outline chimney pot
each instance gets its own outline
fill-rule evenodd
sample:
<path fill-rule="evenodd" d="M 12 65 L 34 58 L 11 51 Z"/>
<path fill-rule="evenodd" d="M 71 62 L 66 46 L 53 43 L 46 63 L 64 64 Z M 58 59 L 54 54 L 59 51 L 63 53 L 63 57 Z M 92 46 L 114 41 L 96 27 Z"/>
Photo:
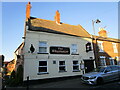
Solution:
<path fill-rule="evenodd" d="M 99 32 L 99 36 L 106 37 L 107 37 L 107 32 L 104 28 L 100 28 L 98 34 Z"/>
<path fill-rule="evenodd" d="M 29 1 L 28 4 L 26 6 L 26 20 L 27 22 L 30 17 L 30 13 L 31 5 Z"/>
<path fill-rule="evenodd" d="M 56 11 L 55 20 L 57 24 L 60 24 L 60 15 L 59 10 Z"/>

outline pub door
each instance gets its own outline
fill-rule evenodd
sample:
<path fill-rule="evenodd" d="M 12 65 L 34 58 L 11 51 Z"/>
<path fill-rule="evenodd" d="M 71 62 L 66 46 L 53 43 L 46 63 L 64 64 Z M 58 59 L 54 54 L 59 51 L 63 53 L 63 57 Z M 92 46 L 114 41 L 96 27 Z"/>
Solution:
<path fill-rule="evenodd" d="M 87 73 L 93 70 L 94 68 L 94 60 L 84 60 L 85 72 L 86 73 Z"/>

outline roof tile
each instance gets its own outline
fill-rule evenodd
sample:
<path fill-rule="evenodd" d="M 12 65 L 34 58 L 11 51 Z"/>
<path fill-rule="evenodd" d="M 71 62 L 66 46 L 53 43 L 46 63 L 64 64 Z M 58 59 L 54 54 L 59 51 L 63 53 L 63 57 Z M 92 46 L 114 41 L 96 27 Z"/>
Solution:
<path fill-rule="evenodd" d="M 63 23 L 59 24 L 58 24 L 54 21 L 41 19 L 37 18 L 31 18 L 30 21 L 32 27 L 39 27 L 39 29 L 42 28 L 44 28 L 59 32 L 72 35 L 86 37 L 90 37 L 90 34 L 80 25 L 72 25 Z"/>

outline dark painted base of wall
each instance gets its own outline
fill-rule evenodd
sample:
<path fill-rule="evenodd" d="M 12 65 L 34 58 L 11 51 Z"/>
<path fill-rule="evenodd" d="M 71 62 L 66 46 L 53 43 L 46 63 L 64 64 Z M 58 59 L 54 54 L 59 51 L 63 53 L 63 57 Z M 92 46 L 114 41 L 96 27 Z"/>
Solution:
<path fill-rule="evenodd" d="M 81 78 L 81 75 L 76 75 L 78 76 L 69 76 L 63 77 L 51 78 L 43 79 L 33 80 L 25 81 L 23 82 L 23 86 L 27 86 L 29 83 L 29 85 L 38 84 L 42 84 L 52 82 L 54 82 L 66 80 L 77 78 Z"/>

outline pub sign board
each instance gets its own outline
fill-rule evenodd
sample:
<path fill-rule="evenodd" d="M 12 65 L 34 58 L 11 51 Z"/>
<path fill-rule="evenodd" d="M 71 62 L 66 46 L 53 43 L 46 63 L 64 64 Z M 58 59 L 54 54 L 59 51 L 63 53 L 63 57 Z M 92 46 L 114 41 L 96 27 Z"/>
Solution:
<path fill-rule="evenodd" d="M 51 46 L 50 49 L 50 54 L 70 54 L 70 48 L 68 47 L 61 47 L 55 46 Z"/>

